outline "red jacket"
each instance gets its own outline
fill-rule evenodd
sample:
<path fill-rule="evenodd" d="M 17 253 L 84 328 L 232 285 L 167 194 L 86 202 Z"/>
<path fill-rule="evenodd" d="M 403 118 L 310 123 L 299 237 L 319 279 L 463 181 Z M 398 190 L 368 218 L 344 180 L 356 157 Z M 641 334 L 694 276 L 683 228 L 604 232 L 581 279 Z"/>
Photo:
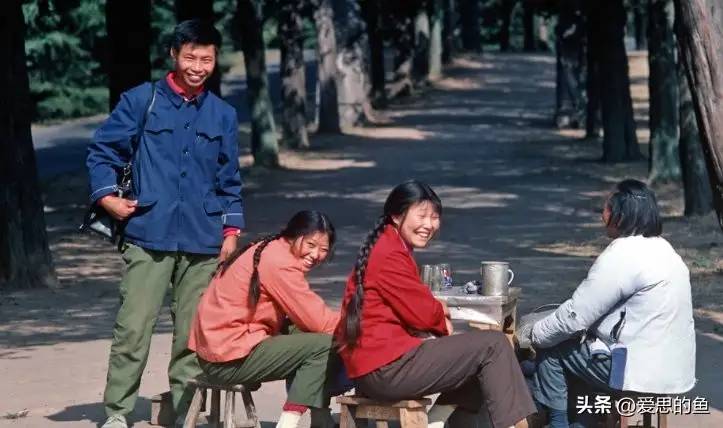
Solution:
<path fill-rule="evenodd" d="M 435 299 L 427 286 L 420 281 L 417 266 L 411 254 L 395 227 L 389 225 L 384 231 L 371 251 L 365 274 L 364 297 L 361 315 L 361 333 L 355 347 L 342 346 L 340 353 L 350 377 L 354 378 L 362 376 L 390 363 L 421 344 L 422 339 L 413 335 L 411 331 L 419 331 L 430 332 L 436 335 L 447 335 L 444 311 L 441 303 Z M 342 339 L 342 329 L 345 324 L 347 306 L 350 298 L 356 289 L 353 271 L 347 281 L 342 307 L 341 321 L 335 333 L 340 344 L 344 343 Z"/>

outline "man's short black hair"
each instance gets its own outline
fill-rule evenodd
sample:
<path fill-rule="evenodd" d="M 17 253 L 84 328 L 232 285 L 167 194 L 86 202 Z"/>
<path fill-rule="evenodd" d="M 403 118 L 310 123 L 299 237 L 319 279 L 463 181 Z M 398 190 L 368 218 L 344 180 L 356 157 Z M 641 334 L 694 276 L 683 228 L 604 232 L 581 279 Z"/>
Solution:
<path fill-rule="evenodd" d="M 626 179 L 617 184 L 616 189 L 609 198 L 607 202 L 611 215 L 608 224 L 614 227 L 620 237 L 639 235 L 646 237 L 660 236 L 662 232 L 662 224 L 655 194 L 646 184 L 634 179 Z"/>
<path fill-rule="evenodd" d="M 218 51 L 221 45 L 221 36 L 217 29 L 209 22 L 201 19 L 191 19 L 179 23 L 174 29 L 171 46 L 178 53 L 182 46 L 189 43 L 200 45 L 214 45 Z"/>

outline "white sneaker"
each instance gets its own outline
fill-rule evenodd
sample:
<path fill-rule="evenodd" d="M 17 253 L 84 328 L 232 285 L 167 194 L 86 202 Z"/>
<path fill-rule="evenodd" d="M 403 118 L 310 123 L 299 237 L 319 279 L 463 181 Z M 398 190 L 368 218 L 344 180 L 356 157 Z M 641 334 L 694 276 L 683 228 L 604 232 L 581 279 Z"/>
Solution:
<path fill-rule="evenodd" d="M 115 414 L 110 416 L 102 426 L 101 428 L 128 428 L 125 416 L 119 414 Z"/>

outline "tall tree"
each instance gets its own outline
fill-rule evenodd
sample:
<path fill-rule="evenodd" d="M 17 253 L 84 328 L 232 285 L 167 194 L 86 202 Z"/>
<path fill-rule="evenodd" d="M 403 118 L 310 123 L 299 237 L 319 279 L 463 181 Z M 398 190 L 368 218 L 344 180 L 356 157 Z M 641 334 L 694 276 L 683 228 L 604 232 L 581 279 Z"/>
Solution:
<path fill-rule="evenodd" d="M 481 11 L 480 0 L 458 0 L 459 4 L 461 19 L 461 30 L 462 46 L 464 50 L 474 52 L 482 52 L 481 23 Z"/>
<path fill-rule="evenodd" d="M 499 4 L 500 23 L 499 36 L 499 45 L 500 51 L 505 52 L 510 49 L 510 26 L 512 17 L 512 13 L 516 3 L 516 0 L 501 0 Z"/>
<path fill-rule="evenodd" d="M 389 94 L 393 98 L 398 95 L 403 95 L 409 93 L 412 88 L 412 64 L 414 56 L 415 37 L 414 30 L 414 13 L 416 9 L 416 5 L 411 2 L 393 2 L 390 6 L 393 24 L 391 30 L 391 37 L 394 48 L 394 80 Z"/>
<path fill-rule="evenodd" d="M 234 23 L 239 32 L 246 70 L 247 92 L 247 99 L 251 116 L 251 147 L 255 165 L 269 167 L 278 166 L 278 144 L 273 113 L 273 107 L 268 90 L 268 80 L 265 59 L 265 51 L 263 39 L 263 20 L 260 14 L 260 10 L 252 0 L 237 0 L 237 6 Z"/>
<path fill-rule="evenodd" d="M 676 12 L 676 34 L 689 83 L 700 136 L 713 192 L 714 204 L 722 230 L 723 228 L 723 119 L 723 56 L 723 4 L 718 0 L 675 0 Z"/>
<path fill-rule="evenodd" d="M 4 59 L 0 64 L 0 85 L 5 101 L 0 104 L 0 289 L 56 286 L 57 282 L 49 249 L 43 207 L 31 134 L 32 103 L 30 97 L 24 44 L 25 28 L 21 0 L 8 0 L 0 10 L 0 52 L 4 52 Z"/>
<path fill-rule="evenodd" d="M 674 10 L 672 0 L 649 0 L 648 15 L 649 19 L 648 30 L 649 67 L 650 119 L 650 138 L 649 177 L 652 182 L 676 181 L 680 179 L 680 158 L 678 150 L 679 139 L 678 128 L 678 81 L 676 65 L 676 44 L 673 31 Z"/>
<path fill-rule="evenodd" d="M 457 36 L 457 31 L 459 19 L 457 8 L 459 0 L 443 0 L 443 14 L 442 37 L 443 42 L 442 57 L 443 64 L 450 64 L 454 53 L 459 47 L 459 40 Z"/>
<path fill-rule="evenodd" d="M 645 35 L 648 33 L 647 26 L 649 19 L 646 19 L 644 0 L 632 0 L 631 3 L 633 13 L 634 35 L 637 50 L 644 50 L 648 49 L 648 39 Z M 650 10 L 648 6 L 648 11 Z"/>
<path fill-rule="evenodd" d="M 526 52 L 532 52 L 536 50 L 535 23 L 535 8 L 531 1 L 527 0 L 522 0 L 523 12 L 523 50 Z"/>
<path fill-rule="evenodd" d="M 428 62 L 429 66 L 428 76 L 430 80 L 438 79 L 442 73 L 443 32 L 444 18 L 444 0 L 428 0 L 428 14 L 430 22 L 430 35 L 429 58 Z"/>
<path fill-rule="evenodd" d="M 599 79 L 604 137 L 603 142 L 603 160 L 607 162 L 614 162 L 637 159 L 641 157 L 636 134 L 630 91 L 630 83 L 628 71 L 628 62 L 623 40 L 626 20 L 626 12 L 622 0 L 590 0 L 590 18 L 588 24 L 595 26 L 590 30 L 599 34 L 600 42 L 597 61 L 599 74 L 603 78 Z"/>
<path fill-rule="evenodd" d="M 318 73 L 317 82 L 319 94 L 318 111 L 318 125 L 317 132 L 324 133 L 337 133 L 341 132 L 340 123 L 337 80 L 337 45 L 333 6 L 331 0 L 314 0 L 314 19 L 316 27 L 317 39 Z"/>
<path fill-rule="evenodd" d="M 382 106 L 386 104 L 385 78 L 385 67 L 384 46 L 383 31 L 381 15 L 381 0 L 362 0 L 361 3 L 362 14 L 366 23 L 367 34 L 369 42 L 370 66 L 371 96 L 371 100 L 375 106 Z"/>
<path fill-rule="evenodd" d="M 682 62 L 678 62 L 678 67 L 680 135 L 680 140 L 679 144 L 685 207 L 684 212 L 685 216 L 705 215 L 713 210 L 713 196 L 704 157 L 702 145 L 700 139 L 689 85 Z"/>
<path fill-rule="evenodd" d="M 178 22 L 195 18 L 200 19 L 215 25 L 215 17 L 213 9 L 213 0 L 175 0 L 175 15 Z M 221 91 L 220 89 L 222 73 L 217 63 L 214 71 L 205 84 L 208 89 L 215 94 L 221 96 Z M 128 7 L 126 2 L 126 7 Z"/>
<path fill-rule="evenodd" d="M 278 29 L 281 59 L 280 64 L 282 112 L 282 143 L 288 147 L 297 148 L 309 148 L 308 134 L 306 126 L 306 98 L 305 75 L 303 51 L 303 34 L 302 3 L 295 0 L 281 0 L 278 18 Z"/>
<path fill-rule="evenodd" d="M 371 111 L 371 104 L 370 100 L 371 86 L 369 79 L 370 61 L 370 45 L 366 25 L 359 2 L 355 0 L 336 0 L 334 4 L 334 18 L 337 36 L 337 57 L 339 105 L 339 111 L 342 126 L 346 127 L 360 125 Z"/>
<path fill-rule="evenodd" d="M 597 31 L 600 25 L 599 18 L 595 13 L 595 6 L 590 2 L 586 2 L 585 6 L 586 18 L 585 38 L 586 44 L 586 67 L 587 71 L 586 82 L 586 94 L 587 98 L 585 120 L 586 118 L 586 139 L 598 139 L 600 132 L 602 119 L 601 118 L 601 98 L 600 91 L 601 87 L 600 64 L 601 36 Z"/>
<path fill-rule="evenodd" d="M 428 13 L 426 6 L 426 1 L 418 1 L 414 17 L 414 54 L 412 72 L 412 77 L 417 85 L 426 84 L 429 71 L 430 47 L 430 22 Z"/>
<path fill-rule="evenodd" d="M 150 51 L 151 41 L 151 0 L 134 0 L 130 1 L 114 0 L 107 0 L 105 13 L 108 38 L 108 69 L 109 105 L 110 111 L 114 108 L 123 92 L 151 79 Z"/>
<path fill-rule="evenodd" d="M 584 20 L 582 14 L 582 3 L 578 0 L 561 0 L 559 4 L 558 22 L 556 28 L 556 62 L 557 66 L 555 122 L 559 128 L 570 126 L 577 128 L 583 120 L 585 115 L 585 97 L 583 89 L 584 81 L 583 73 L 585 68 L 584 45 L 585 32 L 584 27 Z"/>

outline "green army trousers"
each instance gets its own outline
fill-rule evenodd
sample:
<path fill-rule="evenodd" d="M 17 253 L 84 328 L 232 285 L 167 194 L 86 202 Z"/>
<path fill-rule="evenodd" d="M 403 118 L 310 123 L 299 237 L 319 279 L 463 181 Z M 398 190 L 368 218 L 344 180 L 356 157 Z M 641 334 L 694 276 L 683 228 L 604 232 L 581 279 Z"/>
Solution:
<path fill-rule="evenodd" d="M 331 377 L 336 373 L 341 363 L 332 347 L 332 335 L 317 333 L 293 333 L 295 334 L 273 336 L 260 342 L 246 358 L 223 363 L 217 363 L 200 360 L 201 367 L 210 381 L 225 384 L 258 384 L 263 382 L 286 379 L 288 387 L 288 402 L 299 404 L 314 408 L 326 408 L 329 404 L 329 385 Z"/>
<path fill-rule="evenodd" d="M 201 295 L 208 285 L 217 265 L 216 256 L 148 250 L 128 243 L 121 254 L 126 268 L 120 286 L 120 306 L 114 326 L 104 398 L 106 415 L 120 414 L 125 415 L 132 412 L 137 398 L 142 374 L 148 358 L 152 334 L 167 291 L 171 287 L 171 302 L 170 306 L 173 325 L 173 339 L 168 373 L 174 411 L 178 414 L 185 414 L 192 394 L 186 386 L 188 380 L 202 373 L 195 354 L 187 348 L 190 327 Z"/>

